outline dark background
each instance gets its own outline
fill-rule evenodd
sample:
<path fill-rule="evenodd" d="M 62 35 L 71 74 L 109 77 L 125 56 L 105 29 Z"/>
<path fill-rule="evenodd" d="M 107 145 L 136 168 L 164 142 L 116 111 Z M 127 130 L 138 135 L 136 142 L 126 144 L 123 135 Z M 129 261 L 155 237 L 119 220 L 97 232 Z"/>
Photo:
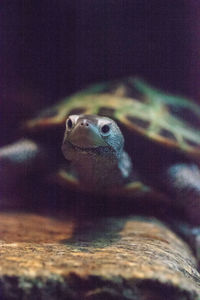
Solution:
<path fill-rule="evenodd" d="M 200 90 L 199 86 L 200 66 L 199 52 L 200 46 L 199 27 L 200 7 L 199 1 L 193 0 L 152 0 L 81 0 L 77 1 L 57 0 L 30 1 L 8 0 L 0 2 L 1 64 L 0 79 L 2 95 L 1 103 L 1 143 L 5 143 L 12 139 L 19 121 L 27 117 L 37 110 L 90 83 L 132 75 L 138 75 L 143 77 L 153 84 L 168 91 L 191 97 L 199 101 Z"/>

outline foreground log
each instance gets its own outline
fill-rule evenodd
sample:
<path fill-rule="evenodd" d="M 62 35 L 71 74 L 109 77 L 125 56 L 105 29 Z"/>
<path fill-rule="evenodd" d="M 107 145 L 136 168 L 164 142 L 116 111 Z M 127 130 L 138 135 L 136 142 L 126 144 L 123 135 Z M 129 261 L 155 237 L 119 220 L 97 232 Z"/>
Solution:
<path fill-rule="evenodd" d="M 144 300 L 157 299 L 200 299 L 200 276 L 196 268 L 196 261 L 187 245 L 165 226 L 154 219 L 132 218 L 108 218 L 78 222 L 73 218 L 49 217 L 23 213 L 0 213 L 0 238 L 1 242 L 0 253 L 0 300 L 11 299 L 67 299 L 71 300 L 86 299 L 140 299 Z"/>

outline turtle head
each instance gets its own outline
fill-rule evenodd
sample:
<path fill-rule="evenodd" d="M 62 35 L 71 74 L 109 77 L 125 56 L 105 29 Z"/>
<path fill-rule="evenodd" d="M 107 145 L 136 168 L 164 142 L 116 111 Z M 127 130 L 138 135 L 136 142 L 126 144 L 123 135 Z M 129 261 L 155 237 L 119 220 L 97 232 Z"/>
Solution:
<path fill-rule="evenodd" d="M 114 154 L 116 158 L 120 157 L 123 150 L 124 143 L 124 139 L 122 134 L 116 122 L 109 118 L 95 115 L 70 115 L 66 121 L 66 128 L 62 148 L 63 153 L 66 159 L 70 160 L 71 154 L 72 152 L 81 153 L 94 153 L 92 154 L 103 153 Z"/>

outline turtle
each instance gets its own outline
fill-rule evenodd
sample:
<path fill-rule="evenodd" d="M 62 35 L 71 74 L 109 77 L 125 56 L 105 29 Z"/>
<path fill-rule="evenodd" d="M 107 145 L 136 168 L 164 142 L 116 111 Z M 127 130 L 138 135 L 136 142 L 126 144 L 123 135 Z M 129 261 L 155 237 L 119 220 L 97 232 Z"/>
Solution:
<path fill-rule="evenodd" d="M 141 79 L 134 77 L 129 77 L 124 79 L 100 83 L 72 95 L 51 107 L 42 111 L 35 117 L 25 122 L 22 127 L 22 138 L 9 145 L 3 146 L 0 150 L 0 170 L 8 185 L 16 181 L 16 177 L 20 178 L 20 182 L 29 173 L 39 178 L 55 178 L 56 182 L 67 188 L 100 195 L 109 195 L 114 198 L 119 196 L 132 198 L 150 196 L 153 200 L 157 198 L 163 201 L 171 201 L 174 205 L 183 208 L 187 218 L 192 226 L 198 226 L 192 231 L 199 234 L 198 227 L 200 223 L 200 171 L 199 167 L 200 153 L 200 107 L 195 103 L 185 98 L 165 93 L 151 86 Z"/>

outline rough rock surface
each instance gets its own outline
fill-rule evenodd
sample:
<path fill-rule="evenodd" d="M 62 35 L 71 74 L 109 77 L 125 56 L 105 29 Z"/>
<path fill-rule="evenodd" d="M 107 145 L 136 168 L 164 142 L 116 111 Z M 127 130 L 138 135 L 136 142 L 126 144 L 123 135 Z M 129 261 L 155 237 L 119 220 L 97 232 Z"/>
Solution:
<path fill-rule="evenodd" d="M 52 217 L 26 213 L 0 213 L 0 300 L 15 299 L 44 300 L 59 299 L 88 299 L 130 299 L 134 300 L 183 299 L 200 299 L 200 275 L 196 269 L 195 259 L 187 245 L 166 227 L 154 219 L 147 219 L 130 217 L 126 218 L 108 218 L 84 221 L 60 216 Z"/>

